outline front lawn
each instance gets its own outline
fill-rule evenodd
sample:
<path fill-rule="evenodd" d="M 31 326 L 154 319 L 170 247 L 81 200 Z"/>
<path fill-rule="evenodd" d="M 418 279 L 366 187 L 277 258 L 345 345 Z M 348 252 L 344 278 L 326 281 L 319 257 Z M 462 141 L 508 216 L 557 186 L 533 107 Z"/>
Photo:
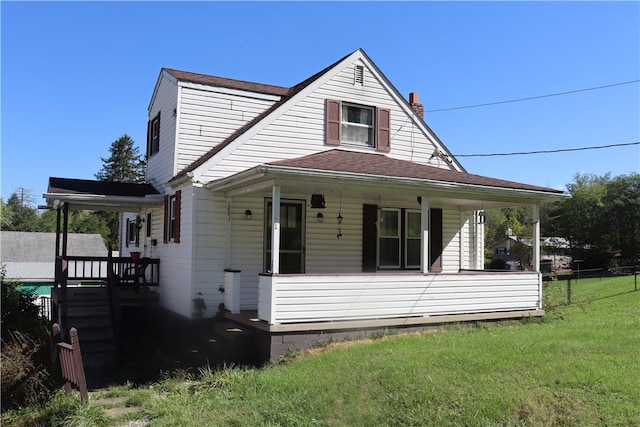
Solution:
<path fill-rule="evenodd" d="M 545 286 L 545 318 L 519 322 L 480 323 L 449 326 L 435 332 L 412 335 L 387 335 L 374 340 L 346 342 L 302 353 L 260 369 L 202 370 L 198 376 L 172 374 L 162 381 L 142 387 L 121 386 L 102 393 L 102 397 L 122 397 L 126 405 L 139 409 L 116 418 L 101 417 L 98 396 L 93 396 L 87 408 L 74 405 L 66 425 L 78 425 L 86 418 L 88 425 L 126 425 L 126 419 L 153 426 L 299 426 L 322 425 L 331 426 L 514 425 L 628 426 L 640 424 L 640 291 L 634 292 L 634 276 L 601 279 L 582 279 L 572 285 L 572 305 L 566 305 L 566 282 L 552 282 Z M 52 406 L 69 400 L 58 394 L 50 404 L 3 415 L 3 425 L 50 425 L 60 418 Z"/>

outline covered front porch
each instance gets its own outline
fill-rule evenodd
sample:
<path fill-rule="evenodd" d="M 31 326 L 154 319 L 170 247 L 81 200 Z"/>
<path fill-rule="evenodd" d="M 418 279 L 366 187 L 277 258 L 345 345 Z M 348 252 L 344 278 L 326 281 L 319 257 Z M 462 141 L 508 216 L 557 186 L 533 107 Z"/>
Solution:
<path fill-rule="evenodd" d="M 353 172 L 349 167 L 363 168 L 357 161 L 343 162 L 342 153 L 330 156 L 330 171 L 305 158 L 265 165 L 210 183 L 205 187 L 224 197 L 227 214 L 226 268 L 222 290 L 229 317 L 246 325 L 273 334 L 289 334 L 375 328 L 421 326 L 457 321 L 517 318 L 543 315 L 540 264 L 540 203 L 561 197 L 561 192 L 509 182 L 422 166 L 406 173 L 400 170 L 408 163 L 382 159 L 378 174 Z M 484 271 L 483 213 L 485 209 L 524 205 L 532 207 L 533 262 L 528 272 Z M 437 180 L 425 177 L 431 173 L 437 174 Z"/>

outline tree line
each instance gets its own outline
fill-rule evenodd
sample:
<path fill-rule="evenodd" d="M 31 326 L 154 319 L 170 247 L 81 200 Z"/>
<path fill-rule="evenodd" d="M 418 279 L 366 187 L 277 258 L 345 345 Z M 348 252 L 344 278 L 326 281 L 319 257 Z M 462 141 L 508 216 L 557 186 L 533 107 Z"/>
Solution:
<path fill-rule="evenodd" d="M 640 261 L 640 173 L 635 173 L 613 177 L 609 174 L 598 176 L 594 174 L 577 173 L 574 177 L 574 181 L 566 185 L 566 192 L 570 197 L 560 202 L 543 205 L 540 210 L 542 236 L 564 238 L 568 242 L 571 258 L 581 261 L 581 268 L 604 268 L 637 265 Z M 532 236 L 532 209 L 528 206 L 487 211 L 485 230 L 485 247 L 490 247 L 505 239 L 507 235 L 526 237 Z M 530 249 L 525 253 L 518 253 L 518 257 L 525 262 L 531 259 Z M 493 254 L 487 250 L 486 259 L 491 262 Z"/>
<path fill-rule="evenodd" d="M 57 212 L 48 210 L 40 213 L 35 202 L 35 197 L 30 189 L 19 188 L 5 201 L 0 198 L 1 229 L 5 231 L 56 232 Z M 95 174 L 95 178 L 101 181 L 139 183 L 144 182 L 146 162 L 129 135 L 125 134 L 111 143 L 108 157 L 101 157 L 103 164 L 100 170 Z M 114 250 L 118 250 L 119 226 L 119 216 L 117 212 L 104 212 L 74 211 L 69 213 L 68 231 L 72 233 L 85 233 L 100 234 L 108 247 Z"/>

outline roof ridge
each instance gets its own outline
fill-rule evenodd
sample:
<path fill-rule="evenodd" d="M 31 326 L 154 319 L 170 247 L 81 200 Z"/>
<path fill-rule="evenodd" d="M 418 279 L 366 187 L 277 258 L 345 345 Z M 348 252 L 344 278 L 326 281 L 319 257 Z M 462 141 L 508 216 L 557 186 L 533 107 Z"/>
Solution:
<path fill-rule="evenodd" d="M 202 84 L 252 91 L 253 92 L 282 96 L 287 94 L 292 89 L 289 87 L 250 81 L 194 72 L 181 70 L 165 67 L 161 68 L 179 80 Z"/>

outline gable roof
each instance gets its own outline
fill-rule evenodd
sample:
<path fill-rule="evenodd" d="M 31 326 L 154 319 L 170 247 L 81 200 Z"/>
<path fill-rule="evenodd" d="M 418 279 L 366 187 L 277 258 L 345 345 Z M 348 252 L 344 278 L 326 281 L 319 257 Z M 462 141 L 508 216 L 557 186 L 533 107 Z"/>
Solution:
<path fill-rule="evenodd" d="M 550 188 L 536 186 L 510 181 L 445 169 L 392 158 L 382 154 L 358 152 L 334 149 L 298 158 L 267 163 L 269 165 L 301 169 L 308 169 L 377 176 L 381 176 L 393 178 L 405 178 L 435 181 L 445 183 L 453 183 L 502 188 L 554 193 L 563 195 L 563 191 Z"/>
<path fill-rule="evenodd" d="M 441 147 L 448 152 L 445 146 L 428 126 L 422 117 L 417 116 L 408 103 L 381 71 L 362 49 L 357 50 L 343 57 L 307 79 L 283 92 L 281 99 L 249 122 L 237 130 L 228 137 L 174 176 L 168 183 L 179 181 L 206 163 L 225 148 L 259 123 L 263 121 L 283 105 L 292 100 L 293 97 L 311 85 L 333 69 L 342 62 L 351 57 L 360 57 L 367 62 L 386 84 L 397 99 L 405 104 L 406 109 L 418 118 L 420 123 L 433 139 L 435 144 Z M 248 85 L 248 82 L 196 74 L 194 78 L 199 79 L 197 83 L 209 84 L 205 82 L 225 84 L 235 89 L 241 89 Z M 272 87 L 268 85 L 256 84 L 256 91 L 265 90 Z M 453 158 L 456 167 L 463 171 L 464 169 L 457 159 Z M 193 73 L 180 72 L 186 75 Z M 286 88 L 276 87 L 280 89 Z"/>
<path fill-rule="evenodd" d="M 351 54 L 344 57 L 300 83 L 288 89 L 282 94 L 282 98 L 277 102 L 243 126 L 239 128 L 223 141 L 214 147 L 188 166 L 178 173 L 170 182 L 178 180 L 205 163 L 228 145 L 272 113 L 298 93 L 308 86 L 339 63 L 351 55 Z M 234 88 L 238 89 L 246 82 L 236 81 Z M 227 83 L 233 81 L 230 79 L 225 79 Z M 201 82 L 205 84 L 206 76 Z M 212 81 L 216 81 L 217 78 L 213 77 Z"/>

